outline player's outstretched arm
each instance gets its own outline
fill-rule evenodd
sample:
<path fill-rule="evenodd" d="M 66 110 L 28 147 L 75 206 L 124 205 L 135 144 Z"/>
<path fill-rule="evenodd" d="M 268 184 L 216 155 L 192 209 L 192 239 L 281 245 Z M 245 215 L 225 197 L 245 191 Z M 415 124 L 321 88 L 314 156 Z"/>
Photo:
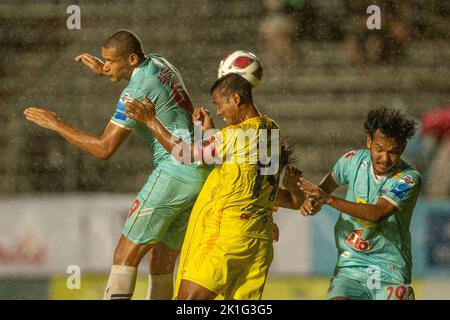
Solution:
<path fill-rule="evenodd" d="M 322 204 L 326 204 L 353 217 L 376 223 L 380 222 L 397 211 L 397 207 L 387 200 L 383 198 L 379 198 L 378 202 L 375 205 L 371 204 L 355 203 L 330 195 L 319 187 L 310 182 L 304 178 L 300 178 L 298 185 L 299 185 L 300 189 L 304 191 L 306 195 L 318 200 Z"/>
<path fill-rule="evenodd" d="M 305 198 L 304 194 L 297 186 L 297 182 L 302 176 L 302 171 L 294 167 L 286 166 L 285 173 L 283 179 L 283 184 L 287 189 L 279 189 L 275 201 L 275 206 L 298 210 L 303 202 Z"/>
<path fill-rule="evenodd" d="M 98 75 L 102 75 L 106 76 L 106 75 L 103 70 L 104 63 L 98 58 L 87 53 L 83 53 L 74 58 L 75 61 L 84 63 L 94 74 Z"/>
<path fill-rule="evenodd" d="M 313 216 L 321 210 L 322 204 L 319 200 L 313 197 L 309 194 L 306 194 L 305 200 L 301 205 L 300 209 L 300 213 L 304 216 Z M 330 194 L 339 187 L 334 177 L 332 172 L 329 172 L 321 181 L 318 187 L 322 190 L 329 194 Z M 297 188 L 301 188 L 299 184 Z"/>
<path fill-rule="evenodd" d="M 126 116 L 129 118 L 144 124 L 152 131 L 152 133 L 162 146 L 177 160 L 182 163 L 192 163 L 194 160 L 200 158 L 195 154 L 196 150 L 193 143 L 187 143 L 181 140 L 179 137 L 175 136 L 157 119 L 155 107 L 149 98 L 145 97 L 145 104 L 137 99 L 134 100 L 125 104 Z"/>
<path fill-rule="evenodd" d="M 29 107 L 24 112 L 26 119 L 44 128 L 54 131 L 79 148 L 101 159 L 106 159 L 110 157 L 126 138 L 129 135 L 130 131 L 114 125 L 110 123 L 105 129 L 102 136 L 98 137 L 72 127 L 68 124 L 60 119 L 55 113 L 44 109 Z"/>

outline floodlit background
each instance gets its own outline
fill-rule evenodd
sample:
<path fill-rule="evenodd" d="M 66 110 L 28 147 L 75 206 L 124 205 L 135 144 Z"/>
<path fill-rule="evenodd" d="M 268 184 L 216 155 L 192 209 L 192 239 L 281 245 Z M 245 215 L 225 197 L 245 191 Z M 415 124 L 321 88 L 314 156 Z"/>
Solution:
<path fill-rule="evenodd" d="M 100 135 L 114 112 L 116 102 L 126 83 L 111 84 L 108 78 L 98 78 L 72 59 L 84 51 L 99 56 L 103 40 L 117 29 L 127 28 L 140 36 L 147 51 L 161 54 L 180 70 L 195 105 L 213 108 L 209 95 L 209 88 L 216 78 L 218 63 L 229 52 L 242 48 L 255 53 L 263 62 L 264 78 L 253 94 L 259 108 L 279 123 L 283 134 L 296 149 L 298 160 L 297 164 L 312 181 L 319 182 L 341 154 L 353 149 L 365 147 L 362 125 L 369 109 L 381 105 L 400 108 L 422 123 L 422 129 L 410 145 L 405 155 L 424 175 L 425 185 L 414 215 L 411 230 L 413 240 L 414 282 L 417 299 L 450 299 L 450 140 L 446 135 L 450 129 L 450 41 L 450 2 L 434 0 L 365 1 L 361 0 L 190 0 L 70 1 L 60 0 L 20 1 L 5 0 L 0 2 L 0 299 L 99 299 L 103 295 L 115 245 L 135 194 L 145 182 L 152 168 L 151 157 L 142 139 L 133 133 L 109 161 L 99 160 L 79 150 L 55 134 L 27 122 L 21 113 L 28 106 L 46 107 L 77 128 Z M 328 209 L 312 218 L 304 218 L 294 211 L 281 210 L 275 214 L 281 232 L 264 297 L 268 299 L 323 299 L 336 261 L 333 233 L 337 212 Z M 381 7 L 381 30 L 368 30 L 366 9 L 372 3 Z M 81 9 L 81 30 L 68 30 L 67 21 L 71 14 L 65 10 L 74 3 Z M 141 268 L 135 295 L 136 300 L 144 298 L 147 280 L 145 261 Z M 81 272 L 81 289 L 71 289 L 71 276 L 78 267 Z M 448 124 L 438 123 L 447 116 Z"/>

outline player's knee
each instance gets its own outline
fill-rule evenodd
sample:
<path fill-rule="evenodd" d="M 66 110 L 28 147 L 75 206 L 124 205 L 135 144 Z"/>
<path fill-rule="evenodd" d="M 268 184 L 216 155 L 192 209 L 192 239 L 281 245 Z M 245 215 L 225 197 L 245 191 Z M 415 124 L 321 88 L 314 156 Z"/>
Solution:
<path fill-rule="evenodd" d="M 116 247 L 114 254 L 113 260 L 113 264 L 118 265 L 137 266 L 142 258 L 149 249 L 147 246 L 135 244 L 128 240 L 122 237 L 119 241 Z"/>
<path fill-rule="evenodd" d="M 217 295 L 216 293 L 196 283 L 183 279 L 180 284 L 179 291 L 178 290 L 177 300 L 214 300 Z"/>

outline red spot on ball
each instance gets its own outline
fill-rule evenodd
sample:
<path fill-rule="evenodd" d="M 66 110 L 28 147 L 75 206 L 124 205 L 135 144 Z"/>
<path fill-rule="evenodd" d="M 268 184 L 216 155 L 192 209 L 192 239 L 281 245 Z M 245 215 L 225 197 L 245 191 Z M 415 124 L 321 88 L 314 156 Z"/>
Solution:
<path fill-rule="evenodd" d="M 233 65 L 239 68 L 244 68 L 251 64 L 254 60 L 248 57 L 237 57 L 233 63 Z"/>

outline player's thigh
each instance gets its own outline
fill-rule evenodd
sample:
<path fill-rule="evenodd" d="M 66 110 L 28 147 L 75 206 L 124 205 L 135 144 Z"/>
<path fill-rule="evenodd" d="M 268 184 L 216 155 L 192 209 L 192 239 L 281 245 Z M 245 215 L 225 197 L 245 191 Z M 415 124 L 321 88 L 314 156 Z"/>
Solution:
<path fill-rule="evenodd" d="M 273 246 L 272 239 L 268 239 L 250 238 L 244 237 L 242 241 L 242 251 L 233 253 L 235 257 L 230 261 L 229 279 L 232 279 L 226 287 L 224 294 L 225 299 L 242 300 L 257 300 L 261 299 L 264 288 L 271 263 L 273 259 Z"/>
<path fill-rule="evenodd" d="M 139 244 L 163 242 L 164 236 L 173 222 L 183 210 L 185 203 L 189 201 L 185 192 L 181 191 L 187 189 L 189 184 L 186 182 L 178 180 L 166 173 L 165 171 L 156 169 L 151 175 L 148 181 L 136 198 L 131 209 L 122 232 L 125 237 L 131 241 Z M 170 247 L 172 247 L 170 243 L 165 243 Z M 180 246 L 173 248 L 178 250 Z"/>
<path fill-rule="evenodd" d="M 340 273 L 339 270 L 331 280 L 326 299 L 331 300 L 338 298 L 345 298 L 351 300 L 369 300 L 370 298 L 366 283 L 352 278 L 350 274 L 346 273 Z"/>

